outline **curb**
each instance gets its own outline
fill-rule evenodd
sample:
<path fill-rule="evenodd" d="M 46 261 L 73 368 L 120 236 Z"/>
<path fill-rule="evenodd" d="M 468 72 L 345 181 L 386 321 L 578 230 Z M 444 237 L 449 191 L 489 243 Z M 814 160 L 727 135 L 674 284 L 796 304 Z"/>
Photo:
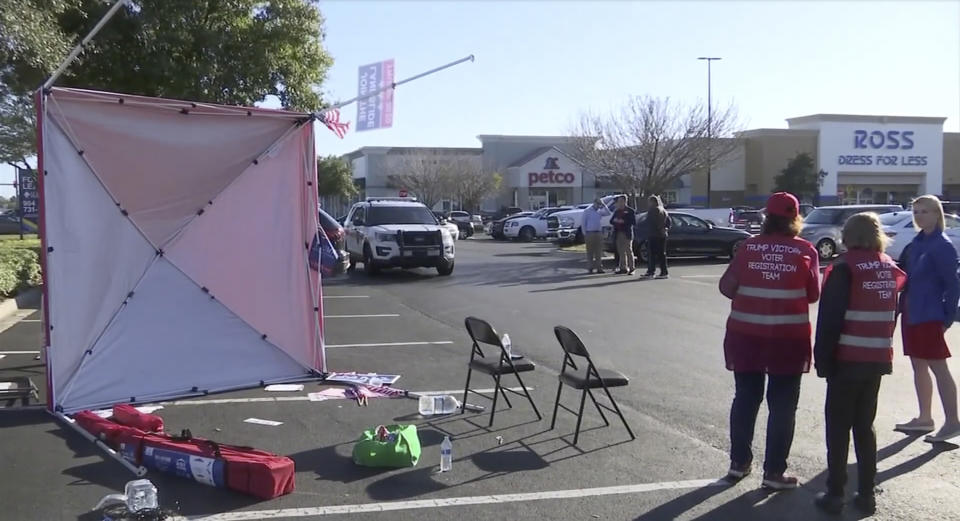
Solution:
<path fill-rule="evenodd" d="M 35 287 L 21 293 L 0 303 L 0 321 L 12 316 L 22 309 L 29 308 L 37 308 L 40 306 L 42 294 L 41 288 Z"/>

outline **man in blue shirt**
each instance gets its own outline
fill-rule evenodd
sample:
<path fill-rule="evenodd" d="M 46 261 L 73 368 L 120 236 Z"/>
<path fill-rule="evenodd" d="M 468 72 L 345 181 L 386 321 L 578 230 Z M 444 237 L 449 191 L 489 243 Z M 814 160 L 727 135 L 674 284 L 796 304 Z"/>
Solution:
<path fill-rule="evenodd" d="M 598 197 L 593 204 L 585 209 L 583 214 L 582 229 L 586 244 L 589 273 L 593 273 L 596 269 L 596 273 L 604 273 L 602 267 L 603 245 L 603 237 L 601 232 L 603 217 L 611 215 L 611 213 Z"/>

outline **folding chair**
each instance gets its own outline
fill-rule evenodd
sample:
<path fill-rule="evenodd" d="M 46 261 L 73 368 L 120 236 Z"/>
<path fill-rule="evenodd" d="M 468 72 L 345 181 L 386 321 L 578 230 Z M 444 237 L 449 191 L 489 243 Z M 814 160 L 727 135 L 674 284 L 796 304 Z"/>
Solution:
<path fill-rule="evenodd" d="M 606 426 L 610 425 L 602 409 L 605 408 L 618 414 L 632 440 L 636 438 L 609 390 L 609 387 L 627 386 L 630 380 L 618 371 L 602 369 L 597 369 L 583 343 L 573 331 L 563 326 L 555 326 L 554 332 L 564 352 L 564 359 L 559 379 L 558 389 L 550 428 L 554 429 L 563 385 L 568 385 L 575 389 L 581 389 L 581 397 L 574 440 L 574 446 L 578 441 L 586 397 L 589 395 Z M 598 403 L 591 390 L 602 388 L 613 406 L 613 409 Z M 574 360 L 574 356 L 586 359 L 586 369 L 582 376 L 575 372 L 579 370 Z M 568 368 L 573 371 L 568 373 Z"/>
<path fill-rule="evenodd" d="M 15 377 L 12 381 L 0 382 L 0 401 L 7 401 L 9 406 L 13 407 L 17 399 L 21 400 L 23 406 L 29 406 L 31 397 L 39 401 L 38 389 L 29 377 Z"/>
<path fill-rule="evenodd" d="M 510 392 L 521 396 L 520 392 L 503 387 L 501 383 L 501 376 L 512 374 L 516 377 L 523 391 L 522 395 L 526 397 L 536 413 L 538 420 L 542 419 L 541 415 L 521 378 L 520 373 L 535 370 L 535 365 L 526 359 L 512 360 L 502 344 L 499 336 L 489 323 L 476 317 L 466 317 L 465 325 L 472 342 L 472 347 L 462 403 L 466 404 L 469 392 L 489 398 L 484 394 L 470 388 L 471 373 L 475 370 L 488 374 L 493 377 L 495 384 L 492 400 L 492 407 L 488 427 L 493 425 L 494 418 L 498 399 L 498 395 L 502 395 L 508 406 L 512 409 L 512 405 L 506 393 Z M 479 344 L 495 346 L 499 353 L 496 361 L 487 360 Z M 461 409 L 461 414 L 465 411 L 465 407 Z"/>

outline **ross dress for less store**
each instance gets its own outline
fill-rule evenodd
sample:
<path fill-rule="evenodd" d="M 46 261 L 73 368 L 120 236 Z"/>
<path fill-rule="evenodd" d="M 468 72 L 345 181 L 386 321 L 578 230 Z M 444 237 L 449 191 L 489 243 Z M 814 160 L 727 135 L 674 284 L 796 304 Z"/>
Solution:
<path fill-rule="evenodd" d="M 821 175 L 820 204 L 859 204 L 904 203 L 917 196 L 927 193 L 940 195 L 945 199 L 960 199 L 960 133 L 943 133 L 943 124 L 946 118 L 820 114 L 789 119 L 787 129 L 753 129 L 738 134 L 733 153 L 712 165 L 711 202 L 713 206 L 761 205 L 775 187 L 775 178 L 793 157 L 804 152 L 812 156 Z M 386 177 L 391 165 L 399 156 L 420 151 L 426 154 L 452 154 L 476 162 L 485 170 L 504 173 L 504 182 L 500 192 L 483 203 L 483 210 L 495 210 L 506 205 L 534 209 L 546 206 L 577 204 L 618 191 L 602 176 L 594 175 L 576 161 L 570 151 L 570 139 L 565 137 L 480 135 L 481 148 L 421 148 L 365 147 L 344 156 L 354 165 L 354 176 L 365 190 L 364 196 L 396 196 L 402 187 L 391 186 Z M 694 172 L 684 176 L 662 194 L 667 203 L 702 205 L 706 202 L 706 172 Z"/>

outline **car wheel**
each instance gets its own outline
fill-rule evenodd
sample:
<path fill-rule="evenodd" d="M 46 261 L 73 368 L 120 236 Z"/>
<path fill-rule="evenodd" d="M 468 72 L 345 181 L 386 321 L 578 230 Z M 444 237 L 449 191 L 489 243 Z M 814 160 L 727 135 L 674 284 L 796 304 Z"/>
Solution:
<path fill-rule="evenodd" d="M 816 247 L 821 261 L 826 261 L 832 259 L 835 255 L 837 251 L 836 244 L 832 240 L 828 239 L 823 239 L 817 243 Z"/>
<path fill-rule="evenodd" d="M 364 270 L 367 275 L 372 276 L 379 274 L 379 269 L 373 260 L 372 252 L 370 249 L 369 245 L 365 245 L 364 250 L 364 255 L 363 260 L 364 266 Z"/>
<path fill-rule="evenodd" d="M 519 235 L 520 240 L 524 242 L 529 242 L 533 241 L 536 235 L 535 230 L 530 226 L 525 226 L 520 230 Z"/>
<path fill-rule="evenodd" d="M 454 261 L 453 260 L 449 261 L 441 261 L 437 266 L 437 271 L 439 275 L 444 276 L 448 276 L 452 274 L 454 269 Z"/>
<path fill-rule="evenodd" d="M 350 271 L 354 271 L 356 266 L 356 262 L 357 262 L 353 255 L 348 253 L 348 258 L 349 258 L 347 270 Z"/>
<path fill-rule="evenodd" d="M 646 240 L 638 246 L 636 250 L 635 255 L 640 262 L 645 263 L 649 263 L 649 249 Z"/>
<path fill-rule="evenodd" d="M 578 228 L 574 239 L 575 243 L 579 244 L 584 242 L 584 237 L 581 228 Z"/>
<path fill-rule="evenodd" d="M 730 247 L 729 252 L 729 256 L 731 260 L 732 260 L 742 246 L 744 240 L 742 239 L 734 242 Z"/>

